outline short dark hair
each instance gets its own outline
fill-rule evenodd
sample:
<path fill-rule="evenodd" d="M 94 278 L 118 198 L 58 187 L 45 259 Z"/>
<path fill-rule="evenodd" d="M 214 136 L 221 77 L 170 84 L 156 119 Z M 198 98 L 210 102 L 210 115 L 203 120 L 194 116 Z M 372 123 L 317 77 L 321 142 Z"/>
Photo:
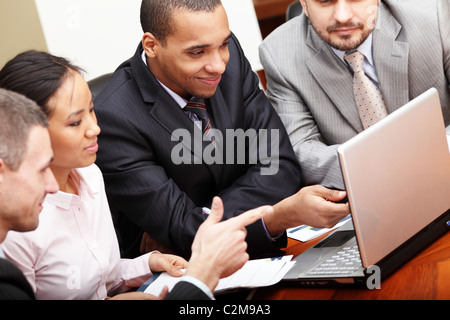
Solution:
<path fill-rule="evenodd" d="M 48 53 L 41 51 L 30 50 L 19 54 L 7 63 L 0 72 L 0 87 L 12 91 L 17 92 L 36 102 L 49 117 L 53 111 L 48 104 L 50 99 L 62 84 L 70 72 L 70 70 L 75 71 L 81 74 L 82 69 L 74 65 L 65 58 L 52 55 Z"/>
<path fill-rule="evenodd" d="M 141 25 L 144 33 L 148 32 L 152 33 L 155 37 L 163 43 L 165 43 L 166 39 L 173 31 L 172 15 L 175 9 L 180 9 L 195 12 L 203 11 L 212 12 L 221 4 L 221 0 L 142 0 L 140 15 Z"/>
<path fill-rule="evenodd" d="M 29 133 L 32 127 L 37 126 L 48 127 L 48 120 L 42 109 L 33 101 L 20 94 L 0 88 L 0 157 L 11 170 L 16 171 L 20 166 L 25 156 L 27 149 L 27 144 Z"/>

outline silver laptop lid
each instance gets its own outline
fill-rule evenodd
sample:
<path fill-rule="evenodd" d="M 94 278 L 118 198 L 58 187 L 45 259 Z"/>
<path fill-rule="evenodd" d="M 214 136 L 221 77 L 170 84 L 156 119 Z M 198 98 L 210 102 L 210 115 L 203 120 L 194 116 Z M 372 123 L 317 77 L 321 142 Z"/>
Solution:
<path fill-rule="evenodd" d="M 367 268 L 375 264 L 423 228 L 450 208 L 450 157 L 439 98 L 435 88 L 429 90 L 339 147 L 338 152 L 348 196 L 363 266 Z"/>

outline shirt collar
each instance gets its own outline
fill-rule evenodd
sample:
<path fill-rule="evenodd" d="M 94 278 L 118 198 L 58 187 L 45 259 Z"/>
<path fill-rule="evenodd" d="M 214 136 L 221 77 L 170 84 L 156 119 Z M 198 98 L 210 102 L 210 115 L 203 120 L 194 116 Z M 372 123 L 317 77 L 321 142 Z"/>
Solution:
<path fill-rule="evenodd" d="M 76 181 L 79 188 L 79 193 L 84 197 L 89 196 L 87 197 L 93 198 L 97 194 L 99 194 L 99 191 L 95 189 L 93 185 L 87 182 L 90 178 L 84 176 L 83 170 L 76 169 L 71 172 L 72 178 Z M 57 193 L 51 194 L 47 194 L 46 197 L 45 202 L 48 202 L 58 207 L 66 210 L 70 209 L 73 199 L 79 199 L 80 197 L 76 195 L 59 191 Z"/>
<path fill-rule="evenodd" d="M 368 37 L 366 39 L 356 50 L 362 53 L 370 64 L 373 66 L 374 65 L 373 61 L 372 48 L 372 41 L 373 35 L 371 32 Z M 346 51 L 342 51 L 331 47 L 331 48 L 336 55 L 343 61 L 345 61 L 344 59 L 344 55 Z"/>

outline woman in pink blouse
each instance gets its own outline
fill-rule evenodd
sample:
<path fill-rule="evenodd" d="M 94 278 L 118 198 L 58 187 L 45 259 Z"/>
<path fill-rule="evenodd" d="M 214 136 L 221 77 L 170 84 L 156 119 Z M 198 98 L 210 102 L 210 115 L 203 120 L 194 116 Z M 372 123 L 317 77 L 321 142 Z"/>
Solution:
<path fill-rule="evenodd" d="M 18 56 L 14 64 L 23 71 L 11 73 L 5 81 L 15 85 L 13 81 L 18 81 L 23 92 L 45 109 L 50 123 L 49 129 L 54 155 L 51 169 L 59 184 L 60 192 L 47 196 L 39 221 L 39 226 L 35 231 L 27 233 L 9 232 L 2 246 L 6 256 L 22 270 L 34 290 L 37 299 L 103 299 L 111 297 L 128 298 L 124 295 L 116 295 L 143 284 L 156 271 L 167 271 L 174 275 L 181 275 L 180 269 L 186 267 L 187 262 L 180 257 L 152 252 L 134 259 L 121 259 L 117 240 L 106 196 L 101 172 L 94 163 L 98 148 L 97 137 L 100 132 L 93 109 L 92 95 L 78 68 L 64 59 L 41 52 L 31 51 Z M 141 298 L 146 294 L 132 293 L 130 298 Z"/>

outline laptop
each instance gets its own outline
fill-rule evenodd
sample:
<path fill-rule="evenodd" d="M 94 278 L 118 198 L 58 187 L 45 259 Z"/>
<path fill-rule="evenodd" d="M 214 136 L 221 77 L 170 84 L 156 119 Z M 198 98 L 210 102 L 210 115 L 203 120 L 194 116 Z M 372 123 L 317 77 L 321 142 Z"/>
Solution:
<path fill-rule="evenodd" d="M 296 263 L 283 279 L 283 282 L 293 282 L 297 285 L 306 286 L 365 285 L 369 278 L 377 273 L 381 281 L 450 229 L 450 156 L 440 102 L 437 90 L 432 88 L 345 143 L 338 148 L 338 155 L 344 179 L 352 218 L 320 242 L 295 258 Z"/>

